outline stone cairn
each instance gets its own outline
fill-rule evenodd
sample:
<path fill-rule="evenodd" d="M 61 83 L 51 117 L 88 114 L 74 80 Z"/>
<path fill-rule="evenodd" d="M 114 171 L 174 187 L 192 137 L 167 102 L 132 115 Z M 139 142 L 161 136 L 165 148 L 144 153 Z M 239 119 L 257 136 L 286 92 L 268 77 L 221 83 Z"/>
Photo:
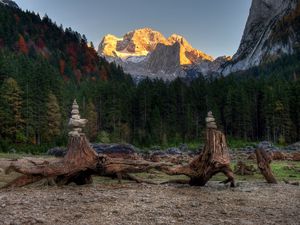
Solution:
<path fill-rule="evenodd" d="M 75 99 L 72 106 L 71 117 L 69 121 L 68 125 L 71 130 L 69 133 L 69 136 L 72 137 L 81 137 L 79 136 L 84 135 L 82 132 L 82 127 L 83 129 L 88 121 L 85 119 L 81 119 L 80 116 L 79 111 L 79 107 L 77 103 L 76 99 Z"/>
<path fill-rule="evenodd" d="M 209 129 L 217 129 L 217 125 L 216 124 L 215 119 L 211 111 L 209 111 L 206 118 L 206 127 Z"/>

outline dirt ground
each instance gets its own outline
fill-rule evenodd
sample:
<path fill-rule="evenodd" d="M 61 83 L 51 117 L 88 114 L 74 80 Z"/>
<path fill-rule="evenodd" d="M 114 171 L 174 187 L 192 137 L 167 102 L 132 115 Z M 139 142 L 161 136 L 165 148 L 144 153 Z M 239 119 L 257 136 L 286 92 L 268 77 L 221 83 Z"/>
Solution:
<path fill-rule="evenodd" d="M 0 224 L 9 224 L 13 225 L 22 224 L 46 224 L 57 225 L 66 224 L 91 225 L 95 224 L 112 225 L 134 224 L 138 225 L 147 224 L 193 224 L 202 225 L 219 224 L 260 225 L 274 224 L 295 225 L 300 225 L 300 187 L 281 183 L 277 185 L 269 185 L 262 182 L 239 182 L 237 187 L 232 189 L 213 181 L 208 183 L 207 187 L 192 187 L 185 185 L 155 185 L 130 183 L 124 184 L 98 184 L 83 186 L 50 187 L 44 186 L 20 188 L 12 190 L 0 191 Z"/>

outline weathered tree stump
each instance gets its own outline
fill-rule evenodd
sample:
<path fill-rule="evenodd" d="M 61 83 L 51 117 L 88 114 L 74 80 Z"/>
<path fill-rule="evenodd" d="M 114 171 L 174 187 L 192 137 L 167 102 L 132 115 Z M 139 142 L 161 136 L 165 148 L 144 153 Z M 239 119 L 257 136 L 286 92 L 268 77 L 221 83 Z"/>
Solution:
<path fill-rule="evenodd" d="M 268 183 L 272 183 L 276 184 L 277 182 L 277 181 L 273 174 L 271 169 L 270 164 L 272 160 L 271 156 L 267 154 L 267 153 L 264 149 L 260 148 L 259 148 L 255 150 L 255 151 L 257 162 L 258 167 L 264 177 Z"/>
<path fill-rule="evenodd" d="M 183 166 L 178 166 L 174 168 L 164 168 L 165 172 L 170 175 L 179 175 L 179 174 L 188 176 L 190 179 L 189 184 L 193 186 L 203 186 L 216 174 L 221 172 L 229 178 L 222 183 L 230 183 L 232 188 L 235 186 L 234 181 L 234 177 L 233 172 L 230 167 L 230 158 L 225 136 L 222 132 L 216 129 L 216 125 L 212 116 L 210 111 L 206 120 L 207 124 L 206 137 L 206 142 L 203 150 L 190 164 Z"/>

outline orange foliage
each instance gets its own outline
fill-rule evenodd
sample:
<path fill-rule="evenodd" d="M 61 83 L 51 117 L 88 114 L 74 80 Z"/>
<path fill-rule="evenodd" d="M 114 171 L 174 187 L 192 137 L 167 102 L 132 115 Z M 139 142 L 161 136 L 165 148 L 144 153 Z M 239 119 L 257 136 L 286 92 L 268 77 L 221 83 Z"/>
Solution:
<path fill-rule="evenodd" d="M 100 70 L 99 75 L 101 80 L 106 81 L 108 80 L 108 73 L 104 66 L 102 66 Z"/>
<path fill-rule="evenodd" d="M 45 44 L 43 40 L 40 38 L 37 40 L 36 46 L 40 49 L 41 49 L 45 48 Z"/>
<path fill-rule="evenodd" d="M 77 48 L 76 44 L 72 43 L 70 43 L 67 47 L 67 52 L 70 58 L 72 67 L 74 71 L 77 67 L 77 62 L 78 64 L 77 55 Z"/>
<path fill-rule="evenodd" d="M 28 54 L 28 47 L 25 40 L 22 35 L 19 35 L 18 45 L 19 51 L 25 54 Z"/>
<path fill-rule="evenodd" d="M 60 74 L 63 75 L 65 71 L 65 66 L 66 64 L 64 60 L 62 59 L 60 59 L 59 62 Z"/>

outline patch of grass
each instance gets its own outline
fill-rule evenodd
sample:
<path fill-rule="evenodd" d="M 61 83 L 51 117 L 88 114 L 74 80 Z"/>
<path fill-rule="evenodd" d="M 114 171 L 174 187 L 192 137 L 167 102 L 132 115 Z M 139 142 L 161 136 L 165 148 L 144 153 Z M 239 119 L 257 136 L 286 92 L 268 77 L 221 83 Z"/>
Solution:
<path fill-rule="evenodd" d="M 279 180 L 281 181 L 285 179 L 286 180 L 300 180 L 300 162 L 288 161 L 276 161 L 270 164 L 275 177 Z"/>
<path fill-rule="evenodd" d="M 39 154 L 31 155 L 33 154 L 21 153 L 0 153 L 0 160 L 1 158 L 6 159 L 19 159 L 25 157 L 33 157 L 31 156 L 38 157 L 46 157 L 44 158 L 48 157 L 47 155 Z"/>
<path fill-rule="evenodd" d="M 229 137 L 227 138 L 227 142 L 230 148 L 244 148 L 248 146 L 255 146 L 259 143 L 255 142 L 247 141 L 241 139 L 237 139 Z"/>

